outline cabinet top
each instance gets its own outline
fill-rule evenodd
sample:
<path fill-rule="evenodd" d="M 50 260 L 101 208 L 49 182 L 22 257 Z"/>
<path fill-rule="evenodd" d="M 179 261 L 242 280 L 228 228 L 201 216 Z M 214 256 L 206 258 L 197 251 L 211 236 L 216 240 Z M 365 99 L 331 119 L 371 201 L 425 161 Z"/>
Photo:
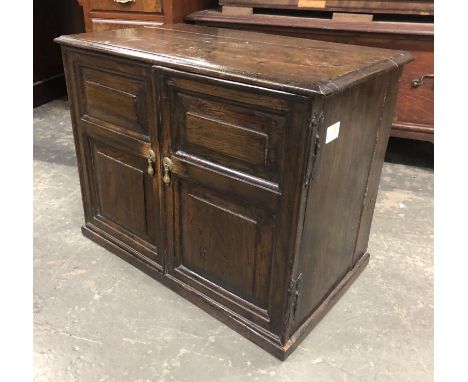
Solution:
<path fill-rule="evenodd" d="M 329 95 L 340 91 L 377 73 L 387 71 L 411 61 L 413 57 L 407 52 L 334 43 L 246 31 L 182 24 L 157 27 L 146 27 L 79 34 L 58 37 L 55 41 L 61 44 L 115 55 L 132 59 L 202 74 L 304 95 L 318 94 Z"/>

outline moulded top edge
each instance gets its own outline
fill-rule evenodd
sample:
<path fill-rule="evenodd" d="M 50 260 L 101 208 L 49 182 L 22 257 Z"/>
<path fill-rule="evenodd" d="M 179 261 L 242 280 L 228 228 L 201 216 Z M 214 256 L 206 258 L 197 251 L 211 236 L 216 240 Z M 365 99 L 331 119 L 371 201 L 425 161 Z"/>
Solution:
<path fill-rule="evenodd" d="M 137 28 L 79 34 L 59 37 L 54 41 L 64 45 L 111 54 L 126 58 L 187 70 L 198 73 L 304 95 L 319 94 L 327 96 L 343 90 L 351 85 L 377 73 L 390 70 L 411 61 L 413 57 L 407 52 L 350 45 L 259 33 L 183 24 Z"/>

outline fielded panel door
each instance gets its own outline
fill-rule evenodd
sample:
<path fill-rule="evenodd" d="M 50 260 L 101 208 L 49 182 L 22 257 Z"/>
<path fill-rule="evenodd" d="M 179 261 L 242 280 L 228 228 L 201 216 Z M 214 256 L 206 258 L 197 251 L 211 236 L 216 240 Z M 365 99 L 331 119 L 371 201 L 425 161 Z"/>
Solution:
<path fill-rule="evenodd" d="M 103 56 L 92 54 L 79 54 L 71 51 L 64 54 L 64 62 L 68 70 L 67 78 L 71 97 L 77 98 L 73 109 L 75 139 L 77 143 L 77 155 L 82 157 L 80 171 L 87 229 L 90 229 L 162 271 L 162 253 L 160 219 L 159 179 L 158 166 L 159 150 L 150 67 L 132 64 L 123 60 L 109 59 Z"/>
<path fill-rule="evenodd" d="M 188 285 L 233 312 L 264 328 L 280 335 L 283 327 L 289 261 L 293 251 L 295 228 L 291 221 L 295 219 L 299 183 L 293 180 L 303 169 L 303 150 L 296 145 L 306 136 L 305 120 L 308 108 L 305 98 L 288 94 L 155 66 L 154 73 L 158 95 L 162 131 L 161 146 L 164 200 L 167 228 L 167 270 L 169 275 Z"/>

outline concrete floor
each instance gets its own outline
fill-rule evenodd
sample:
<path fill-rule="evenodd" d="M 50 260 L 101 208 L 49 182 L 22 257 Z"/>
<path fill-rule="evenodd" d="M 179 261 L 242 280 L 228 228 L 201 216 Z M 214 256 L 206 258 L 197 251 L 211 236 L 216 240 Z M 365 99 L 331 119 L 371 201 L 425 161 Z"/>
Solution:
<path fill-rule="evenodd" d="M 340 301 L 285 362 L 281 362 L 146 275 L 82 236 L 80 229 L 84 219 L 67 102 L 61 98 L 34 109 L 34 381 L 188 381 L 192 382 L 227 381 L 412 381 L 433 381 L 433 169 L 392 163 L 385 163 L 369 246 L 371 257 L 369 266 Z"/>

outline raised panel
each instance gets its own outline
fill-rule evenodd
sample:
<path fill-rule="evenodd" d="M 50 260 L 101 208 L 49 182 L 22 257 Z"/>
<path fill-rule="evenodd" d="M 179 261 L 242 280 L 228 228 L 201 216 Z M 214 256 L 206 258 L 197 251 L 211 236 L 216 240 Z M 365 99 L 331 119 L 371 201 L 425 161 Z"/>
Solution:
<path fill-rule="evenodd" d="M 146 171 L 148 164 L 146 158 L 137 151 L 144 151 L 136 148 L 132 151 L 120 145 L 108 134 L 95 135 L 89 130 L 85 148 L 87 153 L 86 164 L 88 168 L 88 172 L 91 201 L 91 213 L 89 223 L 105 232 L 120 245 L 124 245 L 129 247 L 138 254 L 158 263 L 162 263 L 158 253 L 160 228 L 159 227 L 159 200 L 154 177 L 148 175 Z M 103 141 L 107 136 L 108 142 Z"/>
<path fill-rule="evenodd" d="M 187 155 L 202 159 L 204 163 L 223 166 L 227 169 L 244 173 L 278 184 L 280 180 L 283 164 L 285 135 L 287 134 L 287 123 L 291 107 L 284 99 L 260 92 L 251 94 L 240 87 L 234 89 L 229 87 L 217 86 L 206 81 L 204 82 L 175 77 L 171 77 L 167 82 L 170 96 L 171 114 L 171 148 L 180 155 Z"/>
<path fill-rule="evenodd" d="M 96 173 L 96 182 L 99 199 L 99 209 L 102 215 L 131 231 L 138 234 L 147 234 L 147 230 L 145 218 L 145 203 L 144 199 L 145 189 L 144 175 L 142 170 L 125 163 L 118 159 L 109 156 L 101 151 L 97 151 L 95 159 Z"/>
<path fill-rule="evenodd" d="M 190 276 L 197 284 L 214 290 L 217 298 L 223 301 L 229 300 L 231 296 L 239 296 L 246 301 L 247 305 L 251 304 L 259 309 L 265 315 L 268 307 L 269 277 L 274 245 L 274 216 L 262 210 L 195 184 L 178 180 L 178 191 L 175 197 L 177 215 L 175 219 L 178 232 L 175 245 L 177 255 L 175 269 Z"/>
<path fill-rule="evenodd" d="M 105 126 L 111 129 L 116 130 L 131 135 L 139 137 L 149 137 L 147 102 L 147 95 L 148 91 L 147 86 L 143 81 L 117 73 L 112 73 L 84 66 L 82 67 L 83 87 L 83 99 L 82 118 Z"/>
<path fill-rule="evenodd" d="M 268 147 L 268 135 L 248 128 L 216 120 L 209 116 L 205 116 L 187 111 L 186 116 L 185 142 L 188 144 L 197 145 L 230 157 L 258 165 L 264 165 L 267 159 Z"/>

